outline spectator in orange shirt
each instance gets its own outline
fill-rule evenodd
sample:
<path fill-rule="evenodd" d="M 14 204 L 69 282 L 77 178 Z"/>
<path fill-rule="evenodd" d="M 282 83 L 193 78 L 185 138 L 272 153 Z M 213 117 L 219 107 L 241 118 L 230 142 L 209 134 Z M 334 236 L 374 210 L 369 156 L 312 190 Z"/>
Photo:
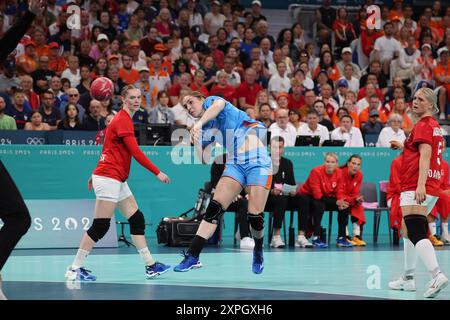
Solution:
<path fill-rule="evenodd" d="M 441 39 L 439 33 L 437 29 L 430 26 L 430 19 L 425 15 L 421 15 L 416 29 L 414 34 L 415 38 L 419 40 L 423 33 L 424 32 L 431 34 L 432 38 L 433 44 L 436 45 L 440 42 Z"/>
<path fill-rule="evenodd" d="M 340 73 L 338 68 L 330 51 L 326 51 L 321 54 L 319 65 L 316 68 L 314 72 L 313 78 L 316 78 L 321 70 L 326 70 L 329 78 L 330 79 L 334 82 L 336 82 L 340 77 Z"/>
<path fill-rule="evenodd" d="M 363 109 L 359 115 L 360 126 L 361 125 L 362 127 L 365 123 L 369 121 L 369 117 L 370 111 L 375 110 L 379 111 L 379 120 L 382 124 L 386 123 L 388 118 L 380 106 L 381 106 L 379 98 L 375 95 L 372 95 L 369 99 L 369 105 L 367 108 Z"/>
<path fill-rule="evenodd" d="M 403 120 L 403 123 L 402 128 L 406 135 L 407 135 L 412 131 L 413 125 L 412 121 L 411 120 L 406 111 L 407 109 L 407 105 L 404 98 L 398 98 L 394 100 L 394 104 L 393 113 L 396 113 L 402 116 Z"/>
<path fill-rule="evenodd" d="M 355 107 L 353 102 L 351 100 L 347 99 L 345 100 L 344 101 L 343 106 L 339 108 L 335 114 L 333 116 L 332 120 L 333 124 L 335 127 L 339 127 L 340 123 L 340 117 L 344 115 L 348 115 L 352 117 L 353 121 L 353 126 L 357 128 L 360 128 L 359 118 L 357 113 L 352 111 Z"/>
<path fill-rule="evenodd" d="M 35 42 L 30 40 L 24 44 L 25 49 L 25 53 L 18 57 L 16 64 L 18 71 L 19 74 L 30 74 L 35 71 L 38 67 L 38 57 L 36 53 L 36 46 Z"/>
<path fill-rule="evenodd" d="M 61 76 L 62 72 L 67 68 L 68 64 L 66 59 L 59 54 L 59 44 L 55 42 L 51 42 L 49 45 L 49 64 L 48 66 L 49 70 L 53 71 L 59 76 Z"/>
<path fill-rule="evenodd" d="M 132 68 L 132 58 L 126 53 L 125 52 L 122 56 L 122 68 L 120 68 L 119 73 L 120 77 L 124 82 L 127 85 L 132 85 L 137 81 L 139 80 L 139 74 L 138 70 Z"/>
<path fill-rule="evenodd" d="M 35 28 L 34 32 L 33 33 L 33 40 L 35 41 L 36 47 L 36 53 L 39 57 L 44 56 L 48 56 L 49 46 L 44 42 L 46 42 L 46 38 L 43 30 L 39 28 Z"/>

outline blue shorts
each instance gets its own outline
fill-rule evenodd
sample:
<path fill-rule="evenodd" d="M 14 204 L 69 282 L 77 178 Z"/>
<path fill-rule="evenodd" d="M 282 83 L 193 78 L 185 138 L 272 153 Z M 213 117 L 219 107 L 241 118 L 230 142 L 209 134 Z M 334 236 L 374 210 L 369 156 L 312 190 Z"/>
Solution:
<path fill-rule="evenodd" d="M 240 183 L 242 187 L 251 186 L 261 186 L 267 189 L 271 189 L 272 179 L 272 169 L 270 166 L 254 164 L 238 164 L 228 163 L 225 167 L 222 177 L 226 176 L 231 178 L 235 180 Z"/>

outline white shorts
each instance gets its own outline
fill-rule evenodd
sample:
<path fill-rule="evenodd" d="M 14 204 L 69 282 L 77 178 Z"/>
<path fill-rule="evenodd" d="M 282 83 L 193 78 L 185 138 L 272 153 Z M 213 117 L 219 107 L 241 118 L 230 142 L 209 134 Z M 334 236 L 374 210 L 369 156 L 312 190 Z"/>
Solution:
<path fill-rule="evenodd" d="M 127 183 L 128 182 L 121 182 L 117 180 L 110 178 L 96 175 L 92 175 L 92 183 L 93 187 L 96 197 L 96 199 L 101 200 L 109 201 L 117 203 L 127 198 L 132 195 L 132 193 Z"/>
<path fill-rule="evenodd" d="M 427 207 L 427 214 L 429 214 L 435 205 L 438 199 L 438 197 L 429 195 L 427 195 L 425 201 L 420 204 L 418 204 L 414 198 L 415 198 L 415 191 L 404 191 L 406 192 L 401 192 L 400 197 L 400 205 L 401 207 L 406 206 L 410 206 L 414 205 L 425 206 Z"/>

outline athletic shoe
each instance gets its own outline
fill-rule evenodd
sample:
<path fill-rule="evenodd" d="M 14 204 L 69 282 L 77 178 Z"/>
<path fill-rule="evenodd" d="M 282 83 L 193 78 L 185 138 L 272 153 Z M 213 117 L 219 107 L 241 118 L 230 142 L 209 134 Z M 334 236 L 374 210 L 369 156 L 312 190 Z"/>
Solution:
<path fill-rule="evenodd" d="M 70 266 L 67 271 L 65 275 L 68 281 L 69 280 L 74 281 L 74 280 L 90 282 L 91 281 L 96 281 L 97 277 L 91 274 L 91 271 L 86 269 L 82 267 L 74 269 Z"/>
<path fill-rule="evenodd" d="M 157 276 L 162 274 L 168 271 L 171 267 L 170 265 L 166 265 L 162 263 L 158 262 L 155 262 L 154 264 L 150 266 L 146 266 L 146 276 L 149 280 L 150 279 Z"/>
<path fill-rule="evenodd" d="M 263 256 L 263 250 L 259 250 L 259 251 L 254 250 L 253 252 L 253 256 L 252 269 L 253 273 L 257 274 L 261 274 L 264 268 L 263 261 L 264 261 Z"/>
<path fill-rule="evenodd" d="M 313 239 L 312 243 L 315 249 L 316 248 L 328 248 L 328 245 L 320 240 L 320 238 L 316 238 L 318 239 Z"/>
<path fill-rule="evenodd" d="M 429 237 L 429 239 L 431 242 L 433 246 L 442 246 L 445 244 L 440 240 L 434 235 L 433 235 Z"/>
<path fill-rule="evenodd" d="M 445 275 L 441 272 L 439 272 L 428 284 L 428 288 L 424 294 L 424 298 L 434 298 L 438 295 L 440 291 L 446 287 L 449 283 L 449 281 Z"/>
<path fill-rule="evenodd" d="M 295 242 L 295 247 L 304 248 L 312 248 L 313 246 L 313 244 L 309 242 L 307 238 L 303 235 L 299 236 Z"/>
<path fill-rule="evenodd" d="M 347 240 L 345 237 L 341 237 L 337 239 L 336 245 L 339 247 L 353 247 L 353 244 L 348 241 Z"/>
<path fill-rule="evenodd" d="M 0 274 L 0 300 L 7 300 L 6 296 L 3 294 L 2 287 L 2 279 Z"/>
<path fill-rule="evenodd" d="M 240 240 L 240 249 L 247 250 L 253 250 L 255 245 L 254 239 L 250 237 L 245 237 Z"/>
<path fill-rule="evenodd" d="M 359 236 L 356 236 L 352 238 L 352 244 L 355 246 L 366 246 L 366 242 L 362 240 Z"/>
<path fill-rule="evenodd" d="M 446 235 L 441 235 L 440 240 L 441 238 L 441 240 L 444 244 L 445 245 L 450 245 L 450 237 L 447 233 Z"/>
<path fill-rule="evenodd" d="M 285 246 L 285 244 L 283 240 L 282 240 L 280 235 L 274 235 L 272 238 L 270 245 L 270 247 L 275 248 L 284 248 Z"/>
<path fill-rule="evenodd" d="M 395 290 L 412 291 L 416 291 L 415 280 L 413 279 L 405 279 L 403 276 L 398 279 L 390 282 L 389 283 L 388 285 L 390 289 Z"/>
<path fill-rule="evenodd" d="M 193 269 L 202 267 L 202 265 L 200 261 L 199 262 L 199 257 L 195 257 L 190 254 L 183 251 L 182 254 L 184 257 L 182 261 L 177 265 L 174 267 L 174 271 L 177 272 L 185 272 L 190 270 Z"/>
<path fill-rule="evenodd" d="M 353 237 L 353 238 L 349 236 L 346 236 L 347 241 L 353 245 L 356 246 L 356 240 L 355 242 L 356 237 Z"/>

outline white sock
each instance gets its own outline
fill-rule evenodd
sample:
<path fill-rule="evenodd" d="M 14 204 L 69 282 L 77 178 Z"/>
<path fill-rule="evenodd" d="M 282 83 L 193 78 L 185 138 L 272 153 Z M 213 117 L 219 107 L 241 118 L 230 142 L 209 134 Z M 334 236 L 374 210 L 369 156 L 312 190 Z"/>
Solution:
<path fill-rule="evenodd" d="M 436 224 L 435 222 L 431 222 L 430 224 L 429 222 L 429 229 L 432 236 L 435 236 L 437 232 Z"/>
<path fill-rule="evenodd" d="M 416 268 L 417 256 L 416 249 L 413 243 L 408 239 L 404 238 L 403 240 L 404 246 L 404 262 L 405 276 L 414 276 L 414 273 Z"/>
<path fill-rule="evenodd" d="M 82 267 L 84 264 L 84 262 L 90 252 L 80 248 L 78 250 L 74 260 L 72 264 L 72 268 L 75 269 Z"/>
<path fill-rule="evenodd" d="M 146 266 L 150 266 L 154 264 L 155 262 L 155 261 L 152 256 L 148 248 L 149 247 L 144 247 L 146 248 L 138 249 L 138 252 L 140 256 L 144 262 Z"/>
<path fill-rule="evenodd" d="M 349 235 L 348 229 L 347 225 L 345 229 L 346 234 L 347 238 Z"/>
<path fill-rule="evenodd" d="M 448 236 L 448 222 L 446 223 L 442 222 L 444 223 L 441 223 L 441 236 L 443 236 L 445 238 L 449 237 Z"/>
<path fill-rule="evenodd" d="M 434 248 L 430 241 L 427 239 L 423 239 L 418 242 L 417 242 L 415 246 L 417 254 L 425 265 L 427 269 L 433 278 L 437 275 L 440 271 L 435 252 Z"/>
<path fill-rule="evenodd" d="M 356 236 L 360 236 L 360 225 L 356 222 L 355 222 L 351 225 L 353 225 L 353 235 Z"/>

